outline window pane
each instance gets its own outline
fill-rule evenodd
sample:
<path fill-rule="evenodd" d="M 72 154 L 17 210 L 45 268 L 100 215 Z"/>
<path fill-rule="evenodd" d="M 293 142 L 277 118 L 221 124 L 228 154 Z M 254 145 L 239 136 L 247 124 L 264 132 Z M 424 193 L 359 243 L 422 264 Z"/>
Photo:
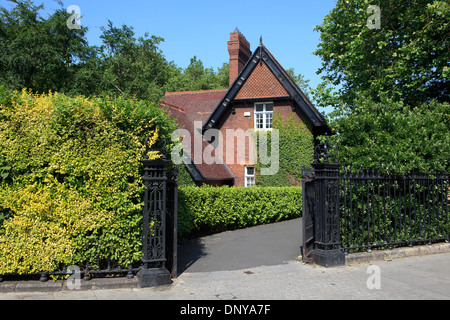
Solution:
<path fill-rule="evenodd" d="M 272 128 L 272 122 L 273 114 L 271 113 L 267 113 L 265 114 L 266 116 L 266 128 Z"/>
<path fill-rule="evenodd" d="M 256 112 L 260 112 L 264 111 L 264 105 L 262 104 L 256 104 L 255 106 L 255 110 Z"/>
<path fill-rule="evenodd" d="M 255 185 L 255 181 L 254 178 L 247 178 L 246 181 L 246 186 L 249 187 L 253 186 Z"/>
<path fill-rule="evenodd" d="M 263 114 L 255 114 L 256 118 L 256 128 L 258 129 L 262 129 L 263 127 Z"/>
<path fill-rule="evenodd" d="M 269 103 L 265 105 L 266 107 L 266 111 L 273 111 L 273 103 Z"/>
<path fill-rule="evenodd" d="M 253 176 L 254 174 L 254 167 L 246 167 L 247 171 L 247 175 L 249 176 Z"/>

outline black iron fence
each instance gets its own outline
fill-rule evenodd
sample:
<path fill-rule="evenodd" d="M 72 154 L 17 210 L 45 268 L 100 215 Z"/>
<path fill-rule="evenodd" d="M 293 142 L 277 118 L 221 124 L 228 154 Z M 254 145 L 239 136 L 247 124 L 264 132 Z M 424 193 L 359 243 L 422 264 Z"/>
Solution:
<path fill-rule="evenodd" d="M 369 251 L 374 248 L 392 248 L 396 246 L 411 246 L 415 244 L 430 244 L 434 242 L 448 240 L 450 232 L 448 207 L 449 193 L 449 178 L 447 174 L 436 174 L 432 175 L 414 174 L 403 176 L 392 176 L 381 174 L 373 170 L 360 170 L 356 171 L 346 170 L 339 175 L 339 191 L 341 242 L 340 246 L 346 252 L 351 252 L 363 250 Z"/>
<path fill-rule="evenodd" d="M 314 162 L 311 169 L 304 168 L 303 195 L 303 257 L 305 261 L 313 260 L 317 263 L 327 266 L 344 264 L 345 254 L 360 251 L 369 252 L 373 249 L 390 249 L 401 246 L 412 246 L 416 244 L 431 244 L 435 242 L 448 241 L 450 233 L 449 214 L 450 186 L 448 173 L 420 174 L 410 174 L 402 176 L 386 175 L 372 169 L 342 169 L 336 155 L 329 155 L 328 141 L 319 145 L 315 149 Z M 334 164 L 329 160 L 334 159 Z"/>
<path fill-rule="evenodd" d="M 10 273 L 0 274 L 0 282 L 11 280 L 38 280 L 42 282 L 45 282 L 54 277 L 59 278 L 67 278 L 67 276 L 75 275 L 83 280 L 88 281 L 93 278 L 112 277 L 110 276 L 133 278 L 140 268 L 140 267 L 135 264 L 125 267 L 118 264 L 116 259 L 99 259 L 95 262 L 85 262 L 75 266 L 70 266 L 64 265 L 59 270 L 28 273 Z"/>

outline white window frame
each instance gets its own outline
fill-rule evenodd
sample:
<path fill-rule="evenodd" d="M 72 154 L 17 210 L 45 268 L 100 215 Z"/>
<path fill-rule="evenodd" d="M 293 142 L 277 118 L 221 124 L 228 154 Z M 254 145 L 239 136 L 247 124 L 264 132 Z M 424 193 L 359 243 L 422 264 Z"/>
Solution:
<path fill-rule="evenodd" d="M 255 166 L 245 166 L 244 171 L 245 169 L 244 175 L 244 179 L 245 187 L 248 187 L 255 186 L 255 175 L 256 171 Z M 247 169 L 249 168 L 253 168 L 253 174 L 251 175 L 249 175 Z M 252 183 L 249 183 L 249 179 L 251 179 Z"/>
<path fill-rule="evenodd" d="M 255 131 L 266 130 L 271 131 L 273 127 L 273 113 L 274 103 L 271 101 L 266 101 L 264 102 L 255 102 L 254 105 L 254 127 Z M 262 115 L 263 119 L 263 128 L 258 128 L 257 125 L 257 117 L 258 115 Z M 272 121 L 270 128 L 267 128 L 268 116 L 270 113 Z M 262 104 L 263 106 L 263 111 L 258 111 L 256 110 L 256 106 Z M 266 111 L 266 105 L 269 105 L 267 104 L 272 104 L 272 111 Z"/>

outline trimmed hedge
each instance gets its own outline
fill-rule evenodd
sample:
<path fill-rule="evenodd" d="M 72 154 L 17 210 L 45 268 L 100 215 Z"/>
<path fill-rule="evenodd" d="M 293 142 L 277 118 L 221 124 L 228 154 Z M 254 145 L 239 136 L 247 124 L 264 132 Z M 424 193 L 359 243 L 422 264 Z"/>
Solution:
<path fill-rule="evenodd" d="M 203 186 L 201 187 L 183 187 L 179 189 L 179 215 L 178 234 L 180 239 L 185 240 L 200 235 L 210 234 L 223 231 L 276 222 L 293 218 L 301 217 L 302 205 L 302 187 L 253 187 L 249 188 L 224 186 L 220 187 Z"/>
<path fill-rule="evenodd" d="M 57 93 L 37 95 L 25 90 L 20 92 L 8 90 L 0 86 L 0 214 L 0 273 L 26 273 L 57 270 L 63 265 L 80 264 L 88 260 L 93 266 L 98 259 L 112 258 L 124 267 L 141 259 L 142 201 L 141 197 L 143 190 L 141 160 L 145 151 L 144 138 L 150 135 L 152 144 L 159 135 L 168 137 L 175 126 L 164 111 L 149 103 L 118 98 L 97 98 L 71 97 Z"/>

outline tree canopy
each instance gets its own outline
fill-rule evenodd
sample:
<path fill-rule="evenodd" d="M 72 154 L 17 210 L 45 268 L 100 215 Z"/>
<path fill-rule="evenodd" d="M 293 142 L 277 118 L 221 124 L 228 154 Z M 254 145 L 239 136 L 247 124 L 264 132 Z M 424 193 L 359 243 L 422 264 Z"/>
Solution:
<path fill-rule="evenodd" d="M 325 83 L 339 88 L 338 97 L 343 103 L 350 103 L 363 91 L 375 101 L 380 101 L 380 96 L 386 96 L 395 101 L 402 101 L 406 104 L 413 106 L 436 99 L 438 101 L 449 101 L 449 81 L 450 63 L 448 38 L 450 33 L 449 17 L 450 13 L 450 5 L 448 1 L 418 0 L 413 1 L 389 0 L 379 2 L 380 29 L 369 28 L 374 12 L 368 8 L 372 2 L 364 0 L 338 0 L 335 7 L 315 29 L 320 32 L 320 43 L 315 54 L 322 58 L 322 66 L 319 70 Z M 335 102 L 326 90 L 322 92 L 321 105 L 335 104 Z M 323 84 L 322 89 L 327 86 Z"/>
<path fill-rule="evenodd" d="M 414 1 L 386 0 L 379 4 L 380 23 L 379 28 L 371 27 L 374 11 L 369 8 L 370 2 L 362 0 L 338 0 L 335 7 L 315 29 L 320 32 L 320 43 L 315 53 L 322 58 L 322 66 L 318 71 L 322 76 L 323 82 L 314 91 L 314 97 L 320 106 L 333 106 L 335 110 L 328 115 L 330 125 L 335 131 L 334 142 L 339 145 L 341 163 L 347 165 L 371 166 L 393 173 L 405 173 L 409 171 L 427 172 L 448 170 L 450 144 L 449 93 L 449 28 L 450 4 L 446 1 L 418 0 Z"/>
<path fill-rule="evenodd" d="M 168 62 L 160 48 L 163 38 L 147 33 L 143 36 L 137 37 L 132 27 L 125 25 L 117 27 L 110 21 L 103 27 L 101 36 L 102 44 L 98 46 L 88 45 L 87 34 L 88 28 L 72 29 L 67 27 L 66 22 L 70 16 L 59 1 L 60 7 L 46 18 L 41 16 L 44 5 L 35 6 L 31 0 L 8 0 L 16 4 L 9 10 L 0 6 L 0 79 L 0 83 L 12 89 L 20 90 L 25 87 L 39 93 L 54 91 L 75 95 L 96 96 L 107 95 L 155 101 L 162 97 L 164 90 L 173 91 L 211 89 L 228 87 L 228 64 L 226 63 L 216 71 L 212 68 L 206 68 L 200 59 L 193 57 L 189 66 L 184 69 L 176 66 L 173 61 Z"/>

